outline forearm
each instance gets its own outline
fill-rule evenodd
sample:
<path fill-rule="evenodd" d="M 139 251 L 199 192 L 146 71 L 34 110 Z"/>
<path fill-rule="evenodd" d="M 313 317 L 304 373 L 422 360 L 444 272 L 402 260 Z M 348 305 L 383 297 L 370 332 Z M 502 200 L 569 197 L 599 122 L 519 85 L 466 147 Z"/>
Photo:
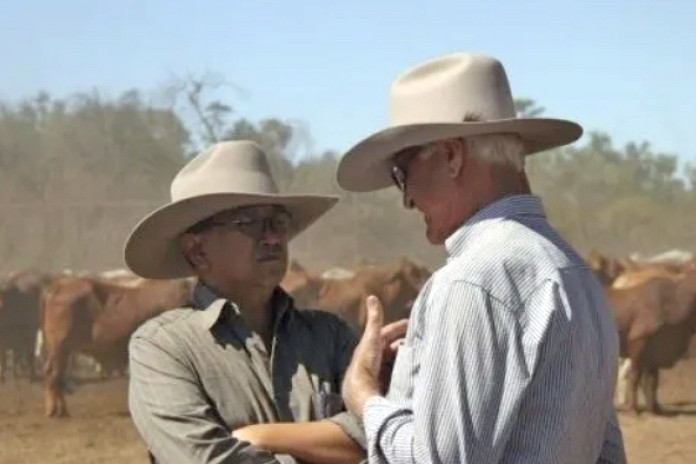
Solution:
<path fill-rule="evenodd" d="M 362 449 L 344 432 L 340 426 L 330 420 L 323 420 L 314 422 L 261 424 L 253 425 L 232 434 L 242 440 L 247 439 L 257 446 L 277 454 L 289 454 L 301 461 L 313 464 L 352 464 L 357 463 L 364 459 L 365 455 Z"/>
<path fill-rule="evenodd" d="M 526 382 L 505 382 L 510 378 L 525 379 L 524 365 L 508 361 L 523 357 L 517 351 L 514 315 L 476 287 L 465 283 L 454 283 L 449 287 L 447 296 L 439 304 L 428 309 L 433 322 L 425 336 L 414 344 L 409 338 L 399 349 L 389 394 L 385 397 L 373 396 L 365 404 L 363 413 L 370 463 L 381 464 L 428 463 L 432 464 L 465 463 L 499 463 L 504 453 L 512 423 L 516 420 L 516 403 L 523 395 Z M 502 398 L 509 398 L 505 408 L 499 407 Z"/>
<path fill-rule="evenodd" d="M 130 353 L 129 409 L 133 421 L 149 450 L 159 463 L 174 464 L 221 462 L 270 463 L 281 464 L 296 463 L 290 456 L 275 456 L 268 451 L 236 439 L 230 435 L 224 423 L 216 420 L 217 414 L 208 402 L 194 376 L 178 358 L 149 340 L 136 338 L 131 341 Z"/>

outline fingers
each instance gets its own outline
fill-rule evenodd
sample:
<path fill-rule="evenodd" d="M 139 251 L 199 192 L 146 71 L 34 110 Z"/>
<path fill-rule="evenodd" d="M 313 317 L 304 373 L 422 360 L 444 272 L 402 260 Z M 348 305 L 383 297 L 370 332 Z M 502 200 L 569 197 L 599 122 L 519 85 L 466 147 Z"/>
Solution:
<path fill-rule="evenodd" d="M 381 303 L 377 297 L 373 295 L 369 295 L 366 300 L 366 322 L 362 338 L 363 341 L 375 344 L 381 344 L 381 331 L 383 324 L 383 319 L 384 317 Z"/>
<path fill-rule="evenodd" d="M 385 344 L 391 344 L 398 339 L 403 338 L 406 332 L 408 324 L 408 319 L 401 319 L 401 320 L 393 322 L 384 326 L 381 331 L 381 335 L 383 339 Z"/>
<path fill-rule="evenodd" d="M 391 342 L 389 346 L 391 351 L 395 353 L 404 342 L 406 340 L 403 338 L 401 338 L 393 342 Z"/>

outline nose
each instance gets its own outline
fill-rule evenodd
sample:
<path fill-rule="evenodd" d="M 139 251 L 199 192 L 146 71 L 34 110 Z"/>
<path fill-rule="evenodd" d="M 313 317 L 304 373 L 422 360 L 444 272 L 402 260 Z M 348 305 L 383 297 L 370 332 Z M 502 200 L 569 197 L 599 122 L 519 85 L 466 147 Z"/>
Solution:
<path fill-rule="evenodd" d="M 287 235 L 286 231 L 280 229 L 275 226 L 272 220 L 264 220 L 262 226 L 261 237 L 261 241 L 265 244 L 278 244 L 283 243 Z"/>

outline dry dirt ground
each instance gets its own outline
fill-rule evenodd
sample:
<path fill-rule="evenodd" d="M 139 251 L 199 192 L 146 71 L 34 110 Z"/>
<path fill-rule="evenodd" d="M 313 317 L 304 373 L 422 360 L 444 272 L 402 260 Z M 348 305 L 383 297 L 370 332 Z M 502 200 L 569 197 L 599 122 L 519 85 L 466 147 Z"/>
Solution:
<path fill-rule="evenodd" d="M 0 387 L 0 463 L 4 464 L 49 462 L 53 464 L 116 463 L 148 463 L 145 450 L 128 416 L 126 404 L 126 381 L 121 379 L 81 384 L 67 399 L 72 417 L 55 421 L 42 416 L 41 387 L 23 380 L 17 381 L 10 380 Z M 660 399 L 670 415 L 665 417 L 656 417 L 644 414 L 638 417 L 621 412 L 620 417 L 628 453 L 629 463 L 690 464 L 696 463 L 696 359 L 691 359 L 664 373 L 660 393 Z"/>

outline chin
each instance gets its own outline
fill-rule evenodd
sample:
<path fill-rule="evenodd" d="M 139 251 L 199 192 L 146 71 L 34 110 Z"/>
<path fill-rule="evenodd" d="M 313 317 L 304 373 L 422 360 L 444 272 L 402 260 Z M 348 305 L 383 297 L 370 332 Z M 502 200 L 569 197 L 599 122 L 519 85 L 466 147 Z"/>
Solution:
<path fill-rule="evenodd" d="M 440 238 L 435 238 L 427 237 L 429 242 L 433 245 L 443 245 L 445 241 L 444 239 Z"/>
<path fill-rule="evenodd" d="M 434 245 L 442 245 L 444 242 L 446 238 L 447 237 L 442 234 L 437 234 L 439 233 L 432 231 L 429 227 L 426 231 L 426 237 L 429 242 Z"/>
<path fill-rule="evenodd" d="M 284 276 L 287 268 L 287 260 L 277 259 L 279 260 L 273 260 L 267 261 L 263 263 L 264 267 L 268 270 L 268 272 L 274 275 L 279 274 L 277 275 Z"/>

